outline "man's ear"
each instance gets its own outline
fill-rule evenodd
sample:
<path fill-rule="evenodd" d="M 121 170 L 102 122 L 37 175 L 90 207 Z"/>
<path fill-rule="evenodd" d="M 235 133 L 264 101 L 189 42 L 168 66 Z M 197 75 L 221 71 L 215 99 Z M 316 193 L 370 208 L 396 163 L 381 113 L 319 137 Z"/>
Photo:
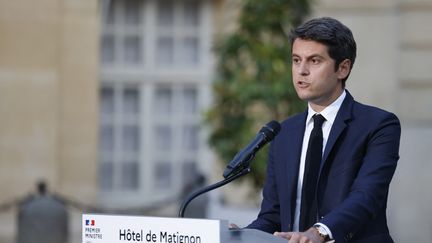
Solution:
<path fill-rule="evenodd" d="M 339 64 L 337 72 L 338 74 L 338 79 L 342 80 L 346 78 L 349 74 L 351 70 L 351 60 L 347 59 L 345 59 Z"/>

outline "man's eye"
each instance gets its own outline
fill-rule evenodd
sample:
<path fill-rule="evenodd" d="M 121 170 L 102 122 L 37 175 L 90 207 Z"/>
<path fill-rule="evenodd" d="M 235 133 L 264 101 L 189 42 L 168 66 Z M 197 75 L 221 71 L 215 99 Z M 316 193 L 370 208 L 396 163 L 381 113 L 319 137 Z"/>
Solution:
<path fill-rule="evenodd" d="M 293 57 L 292 62 L 296 64 L 300 63 L 300 59 L 298 58 L 294 58 Z"/>
<path fill-rule="evenodd" d="M 310 61 L 314 64 L 316 64 L 320 63 L 320 60 L 318 58 L 314 58 Z"/>

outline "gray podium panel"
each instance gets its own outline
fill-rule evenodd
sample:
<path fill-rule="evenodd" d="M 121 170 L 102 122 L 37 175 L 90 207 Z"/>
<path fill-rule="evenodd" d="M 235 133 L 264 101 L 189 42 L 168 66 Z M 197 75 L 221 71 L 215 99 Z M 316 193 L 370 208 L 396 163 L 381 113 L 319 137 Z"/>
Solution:
<path fill-rule="evenodd" d="M 82 214 L 82 243 L 106 243 L 137 242 L 166 243 L 170 242 L 201 243 L 287 243 L 287 240 L 275 236 L 265 232 L 253 229 L 241 229 L 229 230 L 228 225 L 228 221 L 224 220 L 193 219 L 181 218 L 146 217 L 142 216 L 109 215 L 90 214 Z"/>
<path fill-rule="evenodd" d="M 221 234 L 221 243 L 287 243 L 287 240 L 262 231 L 257 230 L 253 229 L 240 229 L 236 230 L 230 230 L 222 231 Z"/>

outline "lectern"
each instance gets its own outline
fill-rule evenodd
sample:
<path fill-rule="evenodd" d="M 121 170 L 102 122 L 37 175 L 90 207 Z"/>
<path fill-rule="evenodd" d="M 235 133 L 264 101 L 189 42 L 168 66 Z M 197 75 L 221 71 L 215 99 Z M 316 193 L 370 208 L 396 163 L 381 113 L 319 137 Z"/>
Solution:
<path fill-rule="evenodd" d="M 84 214 L 82 218 L 82 243 L 118 243 L 123 242 L 170 243 L 286 243 L 287 241 L 283 239 L 261 231 L 251 229 L 229 230 L 227 221 L 200 219 L 172 218 L 110 215 L 90 214 Z"/>
<path fill-rule="evenodd" d="M 221 233 L 221 243 L 287 243 L 287 240 L 279 237 L 277 237 L 265 232 L 253 229 L 242 229 L 238 230 L 228 230 L 226 231 L 222 230 Z"/>

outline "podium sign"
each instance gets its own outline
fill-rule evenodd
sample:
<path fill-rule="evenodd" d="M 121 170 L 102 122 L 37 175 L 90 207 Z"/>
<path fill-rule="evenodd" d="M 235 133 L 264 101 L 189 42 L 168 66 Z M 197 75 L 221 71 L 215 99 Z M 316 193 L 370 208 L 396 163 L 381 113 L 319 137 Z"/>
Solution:
<path fill-rule="evenodd" d="M 127 242 L 166 243 L 220 243 L 221 221 L 217 220 L 196 219 L 152 217 L 130 216 L 103 215 L 93 214 L 83 214 L 82 221 L 82 243 L 123 243 Z"/>

